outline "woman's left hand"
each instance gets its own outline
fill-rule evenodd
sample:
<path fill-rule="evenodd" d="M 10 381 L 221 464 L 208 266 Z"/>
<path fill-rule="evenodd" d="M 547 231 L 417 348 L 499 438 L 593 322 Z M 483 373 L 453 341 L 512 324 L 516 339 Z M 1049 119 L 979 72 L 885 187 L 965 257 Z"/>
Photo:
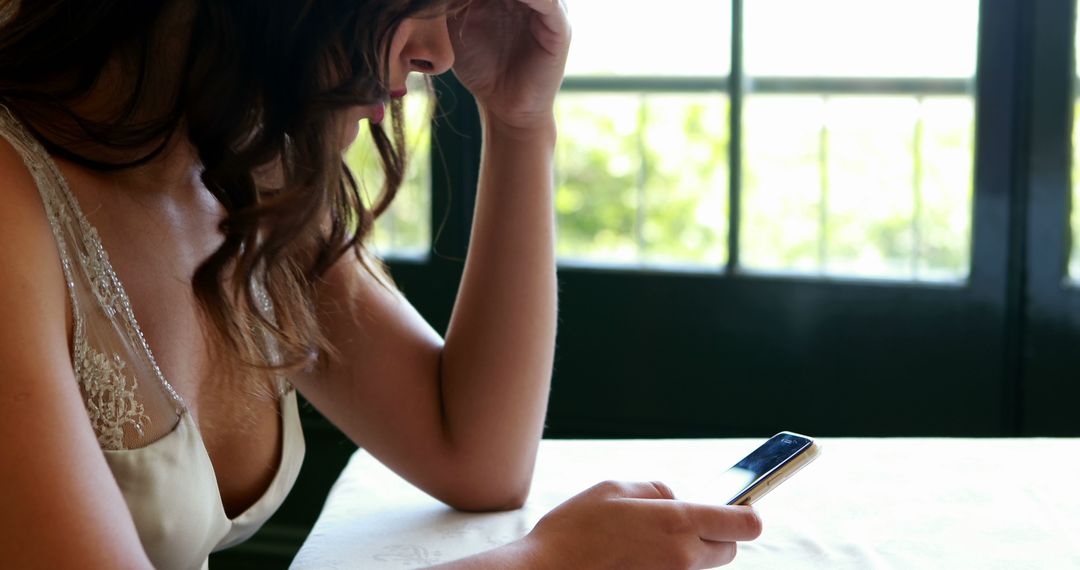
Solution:
<path fill-rule="evenodd" d="M 487 116 L 515 129 L 529 130 L 548 127 L 552 121 L 554 100 L 562 81 L 571 39 L 570 25 L 563 0 L 472 0 L 468 6 L 449 20 L 449 30 L 456 57 L 454 72 L 463 85 L 470 90 Z"/>

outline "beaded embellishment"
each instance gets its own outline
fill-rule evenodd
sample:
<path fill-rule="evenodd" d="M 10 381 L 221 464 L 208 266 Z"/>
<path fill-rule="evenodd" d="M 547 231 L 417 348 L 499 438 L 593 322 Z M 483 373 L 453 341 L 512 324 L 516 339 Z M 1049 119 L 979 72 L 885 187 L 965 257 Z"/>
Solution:
<path fill-rule="evenodd" d="M 124 449 L 124 426 L 130 426 L 140 437 L 144 436 L 144 427 L 149 421 L 142 404 L 136 399 L 137 379 L 127 371 L 127 365 L 119 354 L 108 355 L 90 345 L 86 338 L 85 318 L 76 293 L 75 276 L 81 267 L 85 270 L 89 287 L 106 317 L 125 333 L 123 339 L 132 350 L 139 350 L 163 388 L 173 401 L 177 418 L 186 408 L 183 400 L 164 377 L 136 320 L 129 299 L 109 261 L 96 230 L 84 216 L 65 179 L 47 153 L 5 106 L 0 105 L 0 130 L 19 152 L 32 175 L 40 192 L 52 232 L 55 237 L 70 298 L 74 323 L 73 340 L 73 366 L 76 377 L 84 393 L 86 408 L 102 448 L 112 450 Z M 65 238 L 65 229 L 72 231 L 73 244 Z"/>

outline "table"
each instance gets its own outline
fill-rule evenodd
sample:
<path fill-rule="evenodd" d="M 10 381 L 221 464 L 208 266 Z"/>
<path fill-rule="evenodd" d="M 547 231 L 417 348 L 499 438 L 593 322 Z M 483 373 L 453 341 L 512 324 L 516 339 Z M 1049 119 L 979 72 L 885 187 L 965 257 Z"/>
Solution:
<path fill-rule="evenodd" d="M 823 439 L 821 457 L 756 505 L 766 527 L 758 541 L 742 545 L 732 567 L 773 569 L 996 568 L 1080 569 L 1080 439 Z M 660 480 L 669 484 L 680 498 L 716 503 L 710 483 L 717 475 L 759 444 L 760 440 L 542 441 L 532 491 L 525 508 L 507 513 L 467 514 L 453 511 L 403 481 L 361 449 L 352 458 L 332 490 L 320 518 L 293 563 L 293 569 L 397 569 L 421 567 L 470 555 L 522 537 L 552 507 L 602 479 Z"/>

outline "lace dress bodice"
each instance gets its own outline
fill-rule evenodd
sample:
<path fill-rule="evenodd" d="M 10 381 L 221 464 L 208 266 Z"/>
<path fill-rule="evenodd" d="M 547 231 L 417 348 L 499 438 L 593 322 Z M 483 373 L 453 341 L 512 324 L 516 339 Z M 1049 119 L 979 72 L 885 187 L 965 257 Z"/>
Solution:
<path fill-rule="evenodd" d="M 249 538 L 277 510 L 297 477 L 304 453 L 295 390 L 282 378 L 278 384 L 283 437 L 281 462 L 268 490 L 254 505 L 232 520 L 225 513 L 212 463 L 199 430 L 184 400 L 165 378 L 137 321 L 121 281 L 113 269 L 95 228 L 88 221 L 54 161 L 8 109 L 0 104 L 0 136 L 11 144 L 33 176 L 55 239 L 67 286 L 74 324 L 71 339 L 72 364 L 94 433 L 130 510 L 143 546 L 156 568 L 205 568 L 210 552 L 226 548 Z M 264 295 L 265 310 L 273 311 Z"/>

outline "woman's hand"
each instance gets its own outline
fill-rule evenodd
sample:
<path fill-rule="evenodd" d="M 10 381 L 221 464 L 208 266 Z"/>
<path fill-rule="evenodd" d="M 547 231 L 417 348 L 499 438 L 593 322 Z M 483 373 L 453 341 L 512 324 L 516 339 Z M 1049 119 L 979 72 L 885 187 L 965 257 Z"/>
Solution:
<path fill-rule="evenodd" d="M 761 521 L 753 510 L 747 507 L 710 506 L 677 501 L 669 488 L 661 483 L 626 483 L 604 482 L 576 496 L 547 514 L 524 540 L 541 568 L 644 569 L 666 568 L 681 569 L 711 568 L 731 563 L 736 553 L 736 542 L 753 540 L 761 534 Z"/>
<path fill-rule="evenodd" d="M 467 7 L 449 20 L 449 30 L 456 58 L 454 72 L 465 87 L 470 90 L 489 119 L 497 120 L 514 129 L 529 130 L 550 126 L 552 119 L 554 99 L 562 81 L 571 38 L 569 21 L 562 0 L 472 0 Z"/>

